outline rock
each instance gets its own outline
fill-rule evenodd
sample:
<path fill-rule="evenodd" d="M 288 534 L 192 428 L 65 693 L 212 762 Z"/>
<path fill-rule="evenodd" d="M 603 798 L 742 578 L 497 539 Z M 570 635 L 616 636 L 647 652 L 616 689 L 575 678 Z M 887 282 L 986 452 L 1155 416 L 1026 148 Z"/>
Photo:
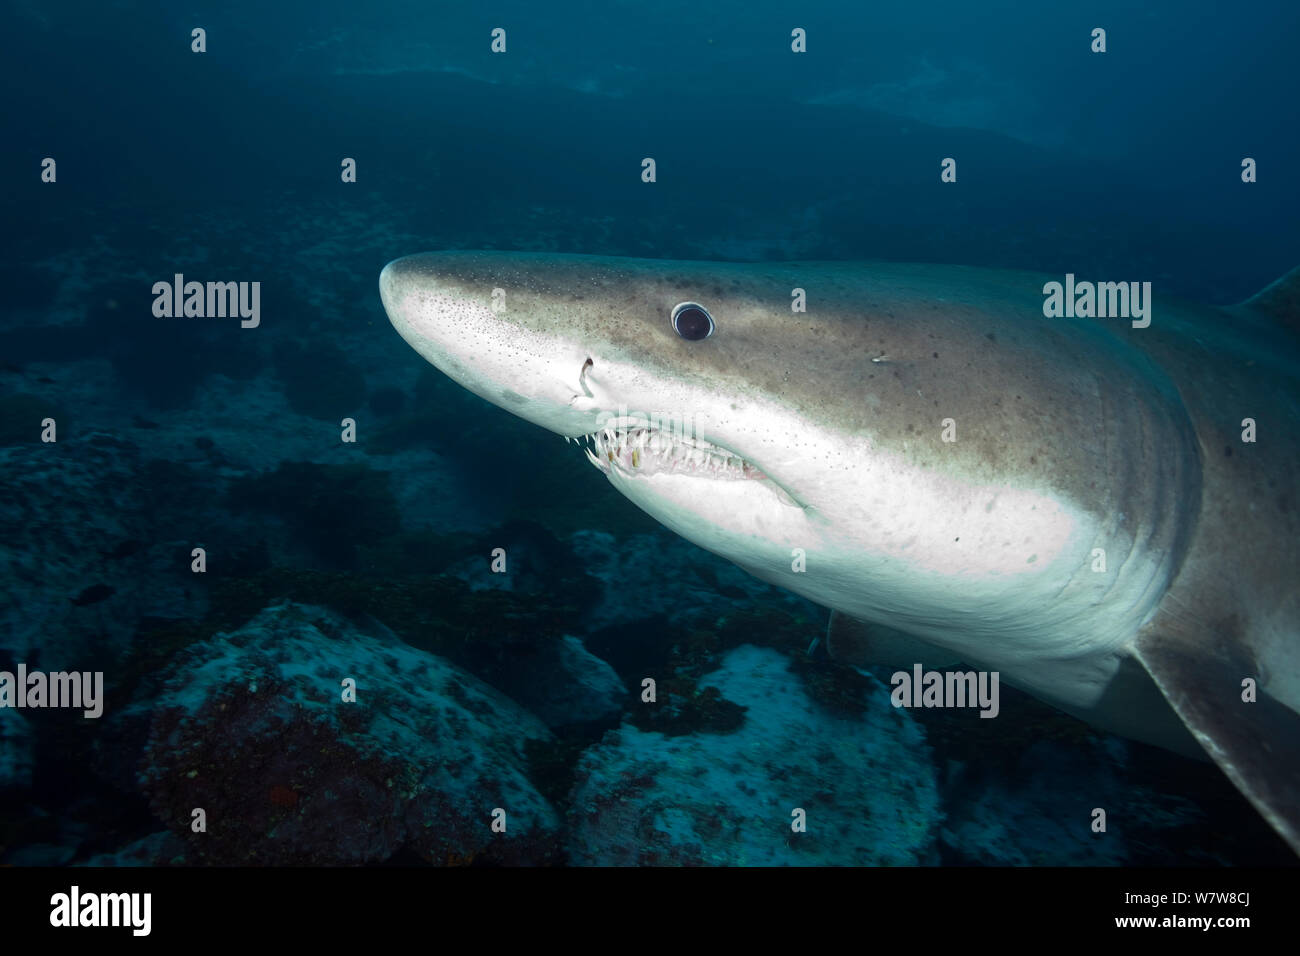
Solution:
<path fill-rule="evenodd" d="M 408 646 L 377 622 L 362 630 L 339 614 L 320 608 L 284 602 L 270 606 L 240 630 L 191 646 L 177 656 L 154 715 L 140 783 L 160 821 L 186 840 L 187 857 L 202 863 L 351 864 L 385 861 L 404 850 L 441 865 L 475 861 L 524 864 L 549 863 L 557 846 L 558 816 L 526 777 L 526 747 L 552 739 L 543 723 L 495 690 L 446 661 Z M 189 831 L 194 808 L 206 811 L 207 833 Z M 355 680 L 356 702 L 342 702 L 343 680 Z M 496 809 L 505 810 L 506 833 L 492 832 Z"/>
<path fill-rule="evenodd" d="M 928 858 L 940 812 L 936 779 L 922 731 L 907 712 L 892 708 L 884 684 L 865 696 L 865 717 L 852 719 L 831 716 L 811 700 L 780 652 L 746 645 L 726 653 L 720 668 L 699 682 L 746 709 L 741 727 L 733 733 L 703 733 L 670 737 L 624 725 L 584 753 L 577 766 L 570 813 L 569 860 L 579 865 L 912 865 Z M 791 826 L 796 807 L 806 811 L 807 832 L 796 833 Z"/>
<path fill-rule="evenodd" d="M 111 853 L 98 854 L 77 865 L 96 867 L 184 865 L 186 846 L 182 839 L 170 831 L 162 831 L 147 836 Z"/>
<path fill-rule="evenodd" d="M 34 759 L 32 733 L 28 720 L 13 708 L 0 708 L 0 792 L 8 790 L 27 791 L 31 788 Z"/>
<path fill-rule="evenodd" d="M 1071 748 L 1054 741 L 1040 741 L 1023 750 L 1013 767 L 991 773 L 972 765 L 950 765 L 944 788 L 949 794 L 948 815 L 939 838 L 956 863 L 1002 866 L 1096 866 L 1129 864 L 1137 843 L 1143 847 L 1142 865 L 1174 865 L 1187 862 L 1174 855 L 1151 858 L 1158 849 L 1177 843 L 1169 831 L 1182 827 L 1200 829 L 1205 823 L 1203 812 L 1181 796 L 1157 792 L 1133 780 L 1124 768 L 1129 743 L 1117 737 L 1104 737 Z M 1106 832 L 1092 831 L 1094 808 L 1106 810 Z"/>
<path fill-rule="evenodd" d="M 587 651 L 580 638 L 566 635 L 548 649 L 544 660 L 531 662 L 527 683 L 518 680 L 519 690 L 505 688 L 515 700 L 526 706 L 552 728 L 612 719 L 620 713 L 628 700 L 628 689 L 609 664 Z"/>
<path fill-rule="evenodd" d="M 13 660 L 46 670 L 88 669 L 88 657 L 100 662 L 126 651 L 141 615 L 185 616 L 202 614 L 201 599 L 187 594 L 188 547 L 169 550 L 154 535 L 151 503 L 154 497 L 142 476 L 143 466 L 137 446 L 102 433 L 62 438 L 57 442 L 0 446 L 0 577 L 11 584 L 0 591 L 0 652 L 7 652 Z"/>
<path fill-rule="evenodd" d="M 520 639 L 494 634 L 464 649 L 458 663 L 540 718 L 552 729 L 581 724 L 614 724 L 628 700 L 627 690 L 622 680 L 608 663 L 589 652 L 579 638 L 566 635 L 552 636 L 532 630 Z"/>
<path fill-rule="evenodd" d="M 40 843 L 31 843 L 9 852 L 4 858 L 4 865 L 12 867 L 60 867 L 69 864 L 75 855 L 75 845 Z"/>

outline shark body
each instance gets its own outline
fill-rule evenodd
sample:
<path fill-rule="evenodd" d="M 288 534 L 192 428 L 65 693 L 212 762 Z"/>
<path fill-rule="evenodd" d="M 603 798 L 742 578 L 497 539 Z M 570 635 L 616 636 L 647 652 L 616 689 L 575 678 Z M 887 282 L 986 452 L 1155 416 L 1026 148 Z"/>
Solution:
<path fill-rule="evenodd" d="M 853 663 L 907 663 L 941 655 L 986 669 L 1052 704 L 1125 736 L 1212 758 L 1292 847 L 1300 852 L 1300 402 L 1295 337 L 1300 320 L 1300 271 L 1232 310 L 1148 300 L 1147 328 L 1120 318 L 1046 318 L 1044 276 L 973 268 L 883 263 L 708 263 L 523 253 L 447 252 L 409 256 L 390 263 L 380 277 L 381 297 L 395 328 L 420 354 L 467 389 L 536 424 L 577 441 L 618 490 L 670 529 L 758 575 L 831 609 L 830 650 Z"/>

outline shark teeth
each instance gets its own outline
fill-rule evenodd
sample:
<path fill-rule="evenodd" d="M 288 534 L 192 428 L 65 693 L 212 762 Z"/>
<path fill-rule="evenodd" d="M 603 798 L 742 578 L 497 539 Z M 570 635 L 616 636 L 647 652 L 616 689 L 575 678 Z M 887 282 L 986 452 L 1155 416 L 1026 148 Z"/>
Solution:
<path fill-rule="evenodd" d="M 606 473 L 615 470 L 629 476 L 643 476 L 658 473 L 692 474 L 722 480 L 761 480 L 768 476 L 741 457 L 722 447 L 681 432 L 630 424 L 616 427 L 607 427 L 575 439 L 581 444 L 585 442 L 584 452 L 591 463 Z"/>

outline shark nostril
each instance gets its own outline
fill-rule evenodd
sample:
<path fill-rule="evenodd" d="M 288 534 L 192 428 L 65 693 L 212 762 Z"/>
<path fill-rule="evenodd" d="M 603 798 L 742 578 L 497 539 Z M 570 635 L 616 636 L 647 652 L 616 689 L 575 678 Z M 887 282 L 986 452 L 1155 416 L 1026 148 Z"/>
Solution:
<path fill-rule="evenodd" d="M 594 367 L 594 363 L 591 357 L 587 357 L 579 376 L 579 383 L 587 397 L 592 397 L 593 394 L 586 384 L 585 377 L 587 372 L 590 368 Z"/>

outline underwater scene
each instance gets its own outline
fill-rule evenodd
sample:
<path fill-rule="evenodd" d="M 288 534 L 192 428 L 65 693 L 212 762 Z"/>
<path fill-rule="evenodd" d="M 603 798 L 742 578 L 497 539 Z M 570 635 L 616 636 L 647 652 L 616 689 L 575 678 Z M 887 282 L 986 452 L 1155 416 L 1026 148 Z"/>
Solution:
<path fill-rule="evenodd" d="M 918 866 L 1294 866 L 1300 847 L 1300 251 L 1298 5 L 1197 0 L 1018 2 L 431 3 L 414 0 L 47 3 L 6 2 L 0 332 L 0 866 Z"/>

